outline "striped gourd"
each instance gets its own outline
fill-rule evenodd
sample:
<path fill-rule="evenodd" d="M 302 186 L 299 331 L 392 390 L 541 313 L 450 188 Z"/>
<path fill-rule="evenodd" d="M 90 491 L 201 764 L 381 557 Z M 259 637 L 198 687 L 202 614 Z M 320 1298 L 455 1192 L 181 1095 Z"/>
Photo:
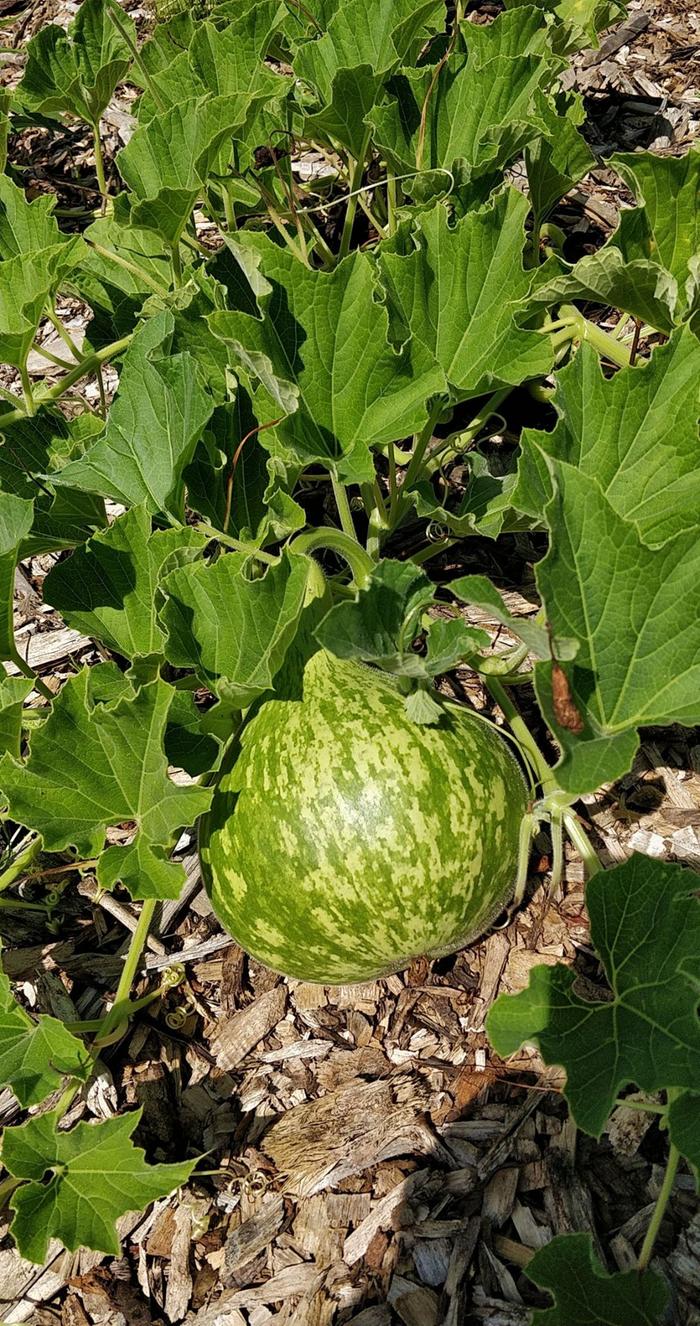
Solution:
<path fill-rule="evenodd" d="M 438 727 L 420 727 L 406 717 L 403 698 L 384 678 L 364 667 L 340 661 L 321 650 L 306 665 L 303 700 L 264 702 L 222 767 L 211 810 L 201 826 L 200 846 L 204 875 L 215 912 L 224 926 L 252 956 L 289 976 L 327 984 L 365 981 L 404 968 L 415 955 L 445 955 L 467 944 L 490 924 L 512 893 L 517 861 L 519 825 L 527 803 L 522 773 L 497 729 L 476 717 L 453 709 Z"/>

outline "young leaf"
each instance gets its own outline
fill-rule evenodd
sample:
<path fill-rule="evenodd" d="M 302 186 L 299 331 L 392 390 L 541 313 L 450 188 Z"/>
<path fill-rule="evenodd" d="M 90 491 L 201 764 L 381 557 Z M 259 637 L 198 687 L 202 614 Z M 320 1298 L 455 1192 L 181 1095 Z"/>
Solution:
<path fill-rule="evenodd" d="M 92 1057 L 87 1047 L 56 1018 L 42 1015 L 34 1021 L 14 999 L 8 977 L 0 969 L 0 1080 L 9 1086 L 23 1107 L 39 1104 L 48 1095 L 60 1087 L 64 1074 L 83 1078 L 92 1071 Z"/>
<path fill-rule="evenodd" d="M 140 1120 L 141 1110 L 97 1123 L 81 1122 L 68 1131 L 59 1131 L 60 1115 L 55 1111 L 31 1118 L 22 1126 L 5 1130 L 3 1142 L 3 1163 L 14 1177 L 25 1180 L 9 1200 L 15 1214 L 11 1229 L 21 1255 L 40 1264 L 45 1260 L 49 1240 L 56 1235 L 71 1252 L 83 1247 L 117 1255 L 120 1247 L 115 1222 L 128 1210 L 139 1210 L 188 1180 L 196 1161 L 151 1165 L 146 1164 L 143 1150 L 135 1146 L 130 1138 Z"/>
<path fill-rule="evenodd" d="M 111 217 L 98 219 L 84 232 L 87 251 L 73 280 L 81 295 L 91 307 L 94 316 L 86 332 L 91 345 L 98 348 L 120 339 L 132 331 L 145 300 L 154 293 L 166 294 L 171 284 L 170 256 L 163 241 L 153 231 L 122 223 Z"/>
<path fill-rule="evenodd" d="M 168 512 L 178 518 L 183 518 L 183 470 L 189 462 L 214 405 L 200 381 L 195 362 L 189 353 L 168 354 L 167 336 L 158 336 L 155 318 L 143 330 L 160 343 L 150 354 L 143 339 L 137 338 L 127 353 L 117 395 L 111 407 L 105 432 L 80 459 L 70 462 L 58 476 L 52 476 L 53 482 L 95 492 L 129 506 L 143 504 L 149 513 Z M 162 314 L 162 328 L 173 328 L 170 314 Z"/>
<path fill-rule="evenodd" d="M 557 374 L 554 403 L 560 418 L 552 434 L 525 430 L 517 484 L 508 497 L 517 509 L 539 518 L 553 493 L 546 455 L 574 464 L 582 474 L 597 479 L 617 515 L 635 524 L 643 543 L 655 548 L 683 531 L 696 529 L 700 521 L 700 460 L 698 450 L 698 419 L 700 412 L 700 343 L 687 327 L 675 331 L 667 343 L 654 349 L 651 359 L 604 378 L 597 353 L 586 343 L 582 344 L 573 360 Z"/>
<path fill-rule="evenodd" d="M 548 214 L 566 193 L 594 167 L 596 160 L 577 126 L 585 120 L 585 110 L 580 98 L 559 96 L 555 102 L 541 97 L 538 103 L 539 113 L 546 127 L 546 133 L 528 144 L 525 153 L 529 195 L 533 214 L 533 232 L 539 236 L 540 227 Z"/>
<path fill-rule="evenodd" d="M 374 663 L 385 671 L 395 675 L 419 679 L 426 679 L 449 670 L 467 655 L 489 645 L 488 636 L 482 631 L 470 628 L 460 619 L 431 623 L 427 656 L 423 657 L 412 650 L 413 641 L 422 629 L 422 615 L 433 602 L 435 589 L 425 574 L 410 563 L 383 559 L 375 569 L 366 588 L 360 590 L 354 602 L 342 602 L 332 607 L 314 633 L 321 646 L 340 657 Z"/>
<path fill-rule="evenodd" d="M 268 568 L 261 579 L 252 578 L 250 559 L 239 553 L 229 553 L 210 566 L 200 563 L 177 570 L 166 577 L 162 586 L 166 599 L 159 619 L 168 633 L 165 655 L 176 667 L 193 668 L 217 690 L 221 678 L 227 683 L 226 696 L 243 709 L 271 687 L 297 630 L 307 592 L 309 565 L 306 558 L 285 554 L 279 564 Z"/>
<path fill-rule="evenodd" d="M 581 644 L 569 677 L 575 702 L 587 725 L 580 740 L 558 726 L 552 714 L 550 665 L 537 664 L 535 674 L 538 699 L 565 752 L 556 772 L 560 786 L 575 794 L 594 790 L 604 781 L 615 779 L 628 770 L 638 741 L 636 730 L 641 725 L 681 722 L 689 726 L 700 720 L 700 545 L 695 533 L 680 534 L 655 550 L 643 545 L 634 526 L 618 516 L 596 480 L 563 462 L 549 461 L 556 492 L 544 515 L 553 537 L 546 557 L 539 563 L 536 575 L 547 618 L 556 635 L 576 638 Z"/>
<path fill-rule="evenodd" d="M 89 857 L 101 852 L 107 826 L 135 822 L 136 836 L 127 846 L 111 846 L 102 852 L 97 869 L 98 881 L 108 888 L 120 879 L 136 898 L 177 896 L 184 877 L 182 867 L 166 860 L 176 829 L 191 823 L 206 810 L 212 793 L 204 788 L 177 786 L 168 779 L 163 740 L 169 709 L 175 691 L 163 681 L 155 681 L 109 706 L 95 702 L 90 692 L 90 669 L 84 669 L 65 683 L 45 724 L 33 734 L 29 758 L 23 763 L 5 754 L 0 761 L 0 786 L 9 800 L 12 816 L 41 834 L 47 851 L 61 851 L 73 846 L 80 856 Z"/>
<path fill-rule="evenodd" d="M 41 28 L 28 44 L 26 69 L 19 90 L 20 102 L 29 109 L 48 116 L 66 115 L 82 118 L 92 125 L 96 125 L 111 99 L 117 84 L 125 78 L 132 61 L 131 50 L 110 18 L 108 0 L 83 0 L 75 18 L 67 33 L 60 27 L 52 24 Z M 122 23 L 135 41 L 137 29 L 126 11 L 122 17 Z"/>
<path fill-rule="evenodd" d="M 700 904 L 697 898 L 697 876 L 682 867 L 635 854 L 626 863 L 591 878 L 586 894 L 593 943 L 605 969 L 613 995 L 596 1002 L 577 993 L 577 973 L 562 965 L 534 967 L 528 988 L 516 995 L 499 996 L 488 1015 L 487 1033 L 498 1054 L 509 1056 L 524 1042 L 536 1042 L 546 1062 L 562 1064 L 567 1074 L 566 1097 L 578 1127 L 599 1137 L 620 1091 L 631 1083 L 649 1092 L 676 1087 L 697 1087 L 697 1064 L 700 1051 L 700 1021 L 697 1016 L 700 942 Z"/>
<path fill-rule="evenodd" d="M 213 313 L 209 320 L 214 332 L 229 344 L 236 359 L 261 385 L 255 397 L 255 410 L 264 422 L 288 414 L 273 431 L 283 449 L 304 465 L 318 460 L 348 481 L 372 480 L 374 472 L 369 445 L 395 441 L 417 430 L 426 422 L 428 397 L 444 388 L 444 375 L 420 343 L 412 342 L 399 353 L 388 343 L 389 323 L 386 308 L 375 298 L 375 279 L 371 259 L 362 253 L 353 254 L 330 273 L 306 270 L 291 254 L 266 237 L 243 233 L 237 240 L 235 250 L 246 272 L 260 263 L 266 279 L 258 300 L 264 315 L 262 321 L 240 312 Z M 268 447 L 271 432 L 265 432 L 260 439 Z"/>
<path fill-rule="evenodd" d="M 608 1274 L 594 1252 L 591 1234 L 582 1233 L 556 1237 L 536 1253 L 525 1269 L 526 1276 L 541 1288 L 549 1290 L 555 1301 L 551 1308 L 535 1311 L 532 1317 L 532 1326 L 604 1326 L 659 1326 L 668 1300 L 668 1290 L 663 1280 L 652 1270 L 641 1272 L 634 1269 L 622 1273 Z"/>
<path fill-rule="evenodd" d="M 546 628 L 535 620 L 516 617 L 508 611 L 499 592 L 485 576 L 463 576 L 449 584 L 450 591 L 463 602 L 486 610 L 526 644 L 533 654 L 542 659 L 548 659 L 551 655 L 551 639 Z M 578 650 L 578 641 L 571 639 L 556 639 L 555 643 L 558 660 L 569 660 L 575 657 Z"/>
<path fill-rule="evenodd" d="M 33 502 L 4 493 L 0 500 L 0 659 L 11 659 L 15 651 L 13 616 L 13 598 L 15 570 L 19 555 L 20 545 L 30 530 L 33 518 Z"/>
<path fill-rule="evenodd" d="M 184 557 L 192 557 L 206 545 L 207 540 L 193 529 L 151 532 L 151 520 L 145 507 L 140 505 L 118 517 L 106 531 L 98 533 L 68 559 L 57 564 L 47 576 L 43 586 L 44 600 L 58 609 L 69 625 L 96 639 L 122 656 L 133 659 L 161 653 L 165 638 L 157 623 L 155 596 L 164 563 L 176 550 Z"/>

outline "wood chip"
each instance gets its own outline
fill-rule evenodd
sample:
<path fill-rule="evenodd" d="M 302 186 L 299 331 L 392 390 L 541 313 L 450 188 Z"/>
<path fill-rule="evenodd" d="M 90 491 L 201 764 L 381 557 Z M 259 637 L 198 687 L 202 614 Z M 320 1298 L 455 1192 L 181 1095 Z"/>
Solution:
<path fill-rule="evenodd" d="M 238 1066 L 258 1043 L 263 1040 L 283 1017 L 286 1005 L 287 993 L 283 984 L 279 984 L 224 1022 L 212 1042 L 212 1048 L 218 1066 L 228 1071 Z"/>
<path fill-rule="evenodd" d="M 284 1200 L 276 1195 L 268 1195 L 263 1200 L 257 1213 L 241 1224 L 227 1238 L 224 1248 L 225 1252 L 224 1263 L 225 1268 L 221 1282 L 228 1286 L 238 1281 L 241 1270 L 259 1255 L 276 1237 L 283 1227 L 285 1218 Z"/>

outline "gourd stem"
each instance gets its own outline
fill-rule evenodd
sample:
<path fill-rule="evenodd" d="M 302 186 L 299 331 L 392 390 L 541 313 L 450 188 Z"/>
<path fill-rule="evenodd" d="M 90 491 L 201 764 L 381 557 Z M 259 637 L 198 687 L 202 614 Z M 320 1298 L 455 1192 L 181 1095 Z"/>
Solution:
<path fill-rule="evenodd" d="M 167 106 L 151 77 L 139 50 L 123 20 L 118 0 L 108 0 L 108 11 L 114 24 L 128 48 L 141 75 L 145 87 L 160 112 L 167 110 Z"/>
<path fill-rule="evenodd" d="M 42 680 L 38 678 L 32 668 L 22 656 L 16 647 L 13 644 L 8 650 L 9 657 L 8 661 L 12 661 L 24 677 L 32 681 L 35 690 L 46 699 L 51 701 L 55 698 L 53 694 Z"/>
<path fill-rule="evenodd" d="M 589 321 L 573 306 L 564 305 L 559 310 L 561 324 L 571 328 L 569 339 L 578 339 L 582 341 L 588 341 L 596 352 L 620 367 L 628 367 L 631 361 L 630 350 L 618 339 L 608 334 L 602 329 Z"/>
<path fill-rule="evenodd" d="M 101 197 L 101 215 L 104 216 L 106 212 L 108 203 L 108 189 L 106 177 L 104 157 L 101 140 L 100 127 L 100 123 L 98 119 L 92 126 L 94 149 L 96 174 L 98 186 Z"/>
<path fill-rule="evenodd" d="M 404 474 L 403 481 L 399 489 L 391 517 L 391 530 L 399 525 L 403 517 L 407 503 L 407 495 L 409 496 L 414 483 L 420 473 L 427 449 L 432 439 L 434 427 L 444 408 L 444 401 L 440 399 L 434 404 L 424 428 L 418 436 L 409 462 Z"/>
<path fill-rule="evenodd" d="M 324 548 L 335 552 L 344 558 L 351 570 L 354 582 L 358 589 L 365 588 L 374 570 L 374 564 L 371 558 L 354 538 L 340 530 L 324 527 L 298 535 L 289 545 L 289 551 L 306 554 Z"/>
<path fill-rule="evenodd" d="M 362 183 L 365 166 L 365 161 L 371 138 L 371 132 L 369 128 L 365 134 L 357 158 L 354 163 L 350 179 L 350 189 L 338 257 L 339 262 L 349 254 L 352 233 L 357 206 L 357 195 Z"/>
<path fill-rule="evenodd" d="M 637 1269 L 641 1272 L 648 1267 L 661 1226 L 666 1209 L 671 1196 L 680 1159 L 680 1151 L 671 1143 L 669 1152 L 665 1174 L 648 1229 L 638 1258 Z M 668 1096 L 670 1101 L 672 1094 L 669 1090 Z"/>
<path fill-rule="evenodd" d="M 526 757 L 537 774 L 544 797 L 556 794 L 559 790 L 553 770 L 546 760 L 529 729 L 515 707 L 500 681 L 485 674 L 482 679 L 493 697 L 501 708 Z M 602 870 L 602 864 L 578 817 L 571 809 L 566 809 L 561 813 L 563 825 L 575 849 L 582 859 L 590 877 Z"/>

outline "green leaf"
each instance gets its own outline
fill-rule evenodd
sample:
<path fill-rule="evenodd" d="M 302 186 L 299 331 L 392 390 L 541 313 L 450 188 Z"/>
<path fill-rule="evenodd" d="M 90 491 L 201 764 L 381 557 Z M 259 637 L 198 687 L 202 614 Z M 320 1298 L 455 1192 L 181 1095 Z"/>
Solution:
<path fill-rule="evenodd" d="M 577 127 L 585 118 L 585 110 L 580 98 L 560 95 L 555 103 L 543 97 L 538 104 L 539 112 L 546 127 L 546 134 L 528 143 L 525 153 L 529 195 L 533 213 L 533 230 L 538 236 L 542 222 L 563 196 L 595 166 L 595 158 Z"/>
<path fill-rule="evenodd" d="M 5 261 L 14 257 L 56 247 L 70 242 L 70 237 L 60 231 L 54 212 L 56 197 L 49 194 L 38 197 L 30 203 L 25 194 L 6 174 L 0 177 L 0 260 Z"/>
<path fill-rule="evenodd" d="M 21 677 L 0 676 L 0 756 L 6 752 L 19 759 L 21 746 L 23 708 L 24 702 L 33 687 L 32 681 Z"/>
<path fill-rule="evenodd" d="M 696 1178 L 700 1183 L 700 1094 L 688 1091 L 675 1094 L 669 1103 L 668 1114 L 668 1129 L 671 1142 L 689 1162 L 695 1171 Z"/>
<path fill-rule="evenodd" d="M 488 645 L 489 639 L 485 632 L 469 627 L 460 619 L 432 621 L 429 627 L 427 655 L 423 657 L 412 650 L 413 642 L 424 628 L 423 615 L 434 599 L 435 589 L 427 576 L 410 562 L 400 562 L 385 558 L 375 568 L 366 587 L 360 590 L 355 601 L 339 603 L 332 608 L 315 631 L 315 637 L 324 648 L 342 658 L 374 663 L 385 671 L 398 676 L 426 679 L 449 670 L 465 657 Z"/>
<path fill-rule="evenodd" d="M 135 897 L 176 897 L 184 879 L 183 868 L 166 860 L 176 830 L 192 822 L 208 808 L 211 792 L 202 788 L 177 786 L 169 780 L 162 741 L 174 690 L 160 679 L 108 706 L 96 702 L 90 693 L 90 669 L 84 669 L 65 683 L 46 722 L 32 736 L 29 758 L 23 763 L 6 755 L 0 761 L 0 785 L 7 796 L 14 818 L 41 833 L 47 852 L 74 848 L 81 857 L 90 857 L 102 851 L 107 826 L 134 822 L 137 835 L 128 846 L 111 846 L 101 854 L 97 870 L 98 880 L 107 888 L 120 879 Z"/>
<path fill-rule="evenodd" d="M 45 249 L 21 253 L 0 263 L 0 360 L 19 368 L 25 363 L 47 303 L 64 282 L 69 272 L 79 262 L 84 246 L 80 237 L 74 237 L 67 242 L 60 242 Z"/>
<path fill-rule="evenodd" d="M 450 583 L 449 590 L 463 602 L 487 610 L 513 634 L 519 637 L 538 658 L 546 659 L 551 656 L 551 646 L 548 631 L 535 620 L 513 616 L 507 609 L 499 592 L 486 577 L 474 575 L 461 577 Z M 578 641 L 570 639 L 554 638 L 553 642 L 558 660 L 569 660 L 575 657 L 578 649 Z"/>
<path fill-rule="evenodd" d="M 481 395 L 502 385 L 515 385 L 548 372 L 552 362 L 552 351 L 538 332 L 521 330 L 516 321 L 529 292 L 531 277 L 522 267 L 522 253 L 527 202 L 516 190 L 508 189 L 489 207 L 465 217 L 451 229 L 445 209 L 440 204 L 417 217 L 413 237 L 407 229 L 404 236 L 405 253 L 379 252 L 380 273 L 387 279 L 390 299 L 417 342 L 429 352 L 444 372 L 455 400 Z"/>
<path fill-rule="evenodd" d="M 699 307 L 697 252 L 700 247 L 697 199 L 700 182 L 700 149 L 695 147 L 682 157 L 663 157 L 650 153 L 621 154 L 611 160 L 642 202 L 642 206 L 622 210 L 619 226 L 602 250 L 584 257 L 566 274 L 544 284 L 535 297 L 537 302 L 549 306 L 556 301 L 585 299 L 621 309 L 667 334 L 676 324 Z"/>
<path fill-rule="evenodd" d="M 32 417 L 16 420 L 3 428 L 2 415 L 0 411 L 0 502 L 7 493 L 34 502 L 34 516 L 31 529 L 21 545 L 21 556 L 60 550 L 84 541 L 93 531 L 106 523 L 104 502 L 97 496 L 67 487 L 55 490 L 51 482 L 53 476 L 82 445 L 98 422 L 94 416 L 79 416 L 75 421 L 67 421 L 60 411 L 42 408 Z M 46 476 L 39 487 L 34 476 L 39 474 Z"/>
<path fill-rule="evenodd" d="M 552 80 L 552 62 L 539 56 L 500 57 L 472 68 L 467 55 L 455 52 L 444 64 L 433 87 L 435 72 L 430 66 L 400 73 L 389 82 L 387 99 L 370 113 L 375 140 L 382 153 L 387 155 L 397 174 L 414 174 L 415 180 L 402 180 L 402 188 L 410 194 L 448 191 L 448 172 L 458 190 L 464 192 L 464 206 L 483 201 L 499 178 L 499 172 L 522 151 L 526 144 L 545 130 L 537 105 L 536 92 Z M 421 179 L 420 172 L 443 171 L 435 181 Z"/>
<path fill-rule="evenodd" d="M 0 500 L 0 658 L 7 660 L 15 655 L 13 616 L 13 601 L 15 570 L 19 556 L 20 546 L 31 528 L 33 517 L 33 504 L 29 501 L 4 493 Z"/>
<path fill-rule="evenodd" d="M 284 417 L 273 432 L 283 450 L 304 465 L 318 460 L 348 482 L 371 480 L 374 472 L 369 446 L 395 441 L 421 428 L 427 417 L 426 400 L 445 387 L 443 374 L 423 347 L 415 342 L 398 352 L 388 343 L 389 323 L 386 307 L 376 298 L 375 277 L 371 258 L 356 252 L 329 273 L 306 270 L 290 253 L 265 237 L 243 233 L 236 241 L 235 253 L 254 280 L 258 262 L 266 275 L 259 297 L 263 320 L 238 312 L 215 313 L 209 318 L 213 331 L 230 345 L 233 356 L 260 385 L 253 404 L 262 423 Z M 271 432 L 261 433 L 261 443 L 270 448 Z"/>
<path fill-rule="evenodd" d="M 460 35 L 469 55 L 470 68 L 481 66 L 500 56 L 516 58 L 531 54 L 547 56 L 552 50 L 552 30 L 541 9 L 529 3 L 523 7 L 507 9 L 488 24 L 475 23 L 468 20 L 460 22 Z"/>
<path fill-rule="evenodd" d="M 170 354 L 167 334 L 159 336 L 157 320 L 153 319 L 131 346 L 124 363 L 117 395 L 111 407 L 104 434 L 88 448 L 84 456 L 68 464 L 52 482 L 95 492 L 129 506 L 143 504 L 150 513 L 168 512 L 180 520 L 184 516 L 182 471 L 190 461 L 214 405 L 200 381 L 195 361 L 189 353 Z M 144 341 L 146 332 L 159 344 L 151 352 Z M 163 329 L 172 328 L 171 315 L 163 313 L 161 323 Z"/>
<path fill-rule="evenodd" d="M 56 1235 L 71 1252 L 83 1247 L 118 1255 L 120 1246 L 115 1227 L 117 1220 L 127 1211 L 142 1208 L 186 1182 L 196 1162 L 147 1165 L 142 1148 L 135 1147 L 130 1138 L 140 1120 L 141 1110 L 97 1123 L 81 1122 L 68 1131 L 59 1131 L 60 1115 L 57 1111 L 32 1118 L 22 1126 L 5 1130 L 3 1142 L 3 1163 L 14 1177 L 25 1180 L 9 1201 L 15 1213 L 11 1229 L 21 1255 L 40 1264 L 45 1260 L 49 1240 Z"/>
<path fill-rule="evenodd" d="M 87 332 L 90 344 L 98 349 L 132 332 L 145 300 L 154 293 L 167 293 L 171 280 L 170 256 L 163 241 L 153 231 L 122 223 L 111 217 L 98 219 L 83 233 L 88 249 L 73 280 L 81 295 L 91 307 L 94 315 Z"/>
<path fill-rule="evenodd" d="M 169 764 L 177 768 L 182 768 L 193 777 L 197 777 L 211 770 L 216 764 L 220 750 L 220 744 L 204 726 L 206 715 L 199 710 L 191 693 L 184 691 L 176 691 L 169 711 L 165 739 L 165 749 Z"/>
<path fill-rule="evenodd" d="M 554 1306 L 533 1312 L 532 1326 L 659 1326 L 668 1301 L 668 1289 L 663 1279 L 650 1269 L 640 1272 L 636 1269 L 609 1275 L 595 1254 L 591 1234 L 560 1235 L 535 1253 L 525 1269 L 526 1276 L 541 1288 L 549 1290 L 555 1301 Z"/>
<path fill-rule="evenodd" d="M 581 473 L 597 480 L 618 516 L 635 524 L 643 542 L 655 548 L 685 530 L 696 529 L 700 521 L 700 458 L 698 448 L 698 420 L 700 413 L 700 343 L 687 327 L 677 330 L 666 344 L 655 348 L 650 359 L 605 379 L 596 352 L 585 342 L 570 363 L 558 373 L 553 403 L 560 415 L 556 428 L 549 434 L 526 429 L 523 439 L 518 483 L 508 496 L 517 508 L 539 518 L 553 491 L 545 454 L 573 464 Z"/>
<path fill-rule="evenodd" d="M 162 653 L 165 636 L 157 624 L 155 595 L 165 562 L 176 552 L 187 557 L 195 556 L 208 542 L 193 529 L 151 532 L 151 519 L 145 507 L 139 506 L 117 518 L 107 530 L 99 533 L 50 571 L 43 585 L 44 600 L 60 611 L 68 624 L 123 656 L 132 659 Z"/>
<path fill-rule="evenodd" d="M 221 690 L 221 678 L 226 684 L 226 696 L 243 709 L 271 687 L 297 630 L 307 593 L 309 566 L 307 558 L 284 554 L 279 563 L 268 568 L 262 578 L 254 578 L 249 557 L 238 553 L 229 553 L 210 566 L 201 563 L 173 571 L 162 583 L 166 599 L 159 619 L 168 633 L 165 655 L 176 667 L 193 668 L 216 690 Z"/>
<path fill-rule="evenodd" d="M 53 25 L 42 27 L 27 45 L 27 62 L 19 93 L 21 103 L 30 110 L 49 116 L 68 114 L 96 125 L 109 103 L 118 83 L 124 79 L 131 65 L 131 51 L 111 20 L 107 0 L 83 0 L 75 19 L 66 33 L 63 28 Z M 130 16 L 125 12 L 121 20 L 135 42 L 136 29 Z"/>
<path fill-rule="evenodd" d="M 419 685 L 406 696 L 404 704 L 407 718 L 421 726 L 430 726 L 438 724 L 444 717 L 445 713 L 444 707 L 439 700 L 438 693 L 429 689 L 422 685 Z"/>
<path fill-rule="evenodd" d="M 250 93 L 229 97 L 202 97 L 183 101 L 138 127 L 125 148 L 118 154 L 117 163 L 122 176 L 134 195 L 130 214 L 135 225 L 157 231 L 171 247 L 177 244 L 198 198 L 203 191 L 210 171 L 214 166 L 226 140 L 245 125 L 250 105 Z"/>
<path fill-rule="evenodd" d="M 648 1092 L 675 1087 L 697 1088 L 697 1064 L 700 1051 L 700 1022 L 697 1015 L 700 941 L 700 907 L 697 896 L 697 875 L 678 866 L 636 854 L 623 864 L 592 877 L 586 893 L 592 940 L 610 983 L 612 996 L 595 1001 L 578 993 L 576 972 L 562 965 L 534 967 L 528 988 L 518 995 L 499 996 L 488 1015 L 487 1033 L 498 1054 L 509 1056 L 524 1042 L 536 1042 L 546 1062 L 564 1065 L 567 1076 L 565 1094 L 578 1127 L 599 1137 L 620 1091 L 630 1083 Z"/>
<path fill-rule="evenodd" d="M 423 0 L 418 5 L 412 0 L 350 0 L 335 11 L 325 35 L 300 47 L 294 62 L 295 73 L 315 89 L 323 107 L 306 118 L 307 134 L 332 144 L 336 140 L 356 158 L 366 150 L 366 117 L 374 105 L 387 74 L 418 51 L 428 35 L 439 30 L 444 22 L 443 6 L 433 0 Z"/>
<path fill-rule="evenodd" d="M 617 514 L 596 480 L 563 462 L 549 461 L 556 493 L 544 512 L 552 537 L 548 554 L 537 566 L 536 578 L 548 619 L 556 636 L 572 637 L 581 643 L 569 678 L 575 702 L 586 724 L 582 738 L 563 727 L 552 710 L 550 666 L 540 663 L 535 670 L 538 701 L 565 751 L 556 773 L 561 787 L 574 794 L 595 790 L 603 782 L 620 776 L 629 766 L 637 744 L 638 726 L 679 722 L 691 726 L 700 719 L 700 546 L 695 533 L 681 533 L 656 550 L 643 545 L 635 527 Z"/>
<path fill-rule="evenodd" d="M 641 206 L 621 210 L 619 226 L 609 242 L 620 250 L 626 262 L 648 259 L 670 274 L 677 286 L 678 294 L 676 317 L 680 317 L 697 302 L 697 256 L 700 251 L 700 215 L 698 207 L 700 188 L 700 147 L 694 145 L 682 156 L 661 156 L 651 152 L 614 155 L 609 161 L 635 194 Z"/>
<path fill-rule="evenodd" d="M 0 1078 L 13 1092 L 23 1107 L 39 1104 L 48 1095 L 59 1088 L 65 1074 L 84 1079 L 92 1073 L 92 1056 L 86 1046 L 55 1018 L 42 1015 L 34 1021 L 14 999 L 9 979 L 4 972 L 0 970 Z"/>

